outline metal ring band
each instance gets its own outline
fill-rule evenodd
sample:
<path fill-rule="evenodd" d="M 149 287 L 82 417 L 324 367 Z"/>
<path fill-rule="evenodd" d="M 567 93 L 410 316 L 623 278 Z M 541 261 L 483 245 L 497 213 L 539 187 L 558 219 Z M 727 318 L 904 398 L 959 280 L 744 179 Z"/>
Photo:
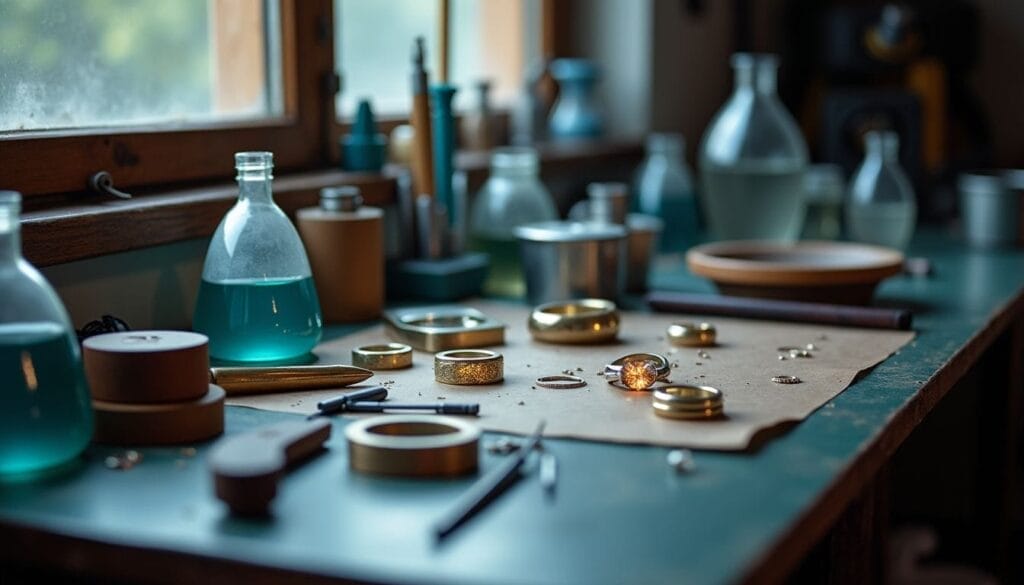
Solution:
<path fill-rule="evenodd" d="M 669 326 L 665 332 L 670 342 L 675 345 L 693 347 L 703 347 L 714 346 L 716 343 L 717 334 L 715 326 L 709 323 L 676 322 Z"/>
<path fill-rule="evenodd" d="M 652 405 L 656 415 L 672 418 L 681 418 L 685 419 L 708 418 L 720 416 L 723 411 L 723 395 L 718 389 L 708 386 L 680 385 L 662 386 L 654 389 Z"/>
<path fill-rule="evenodd" d="M 644 360 L 653 362 L 657 370 L 657 379 L 662 381 L 667 380 L 671 373 L 671 366 L 668 360 L 664 355 L 652 353 L 632 353 L 621 357 L 609 364 L 605 366 L 604 374 L 605 378 L 611 382 L 618 380 L 622 365 L 627 361 Z"/>
<path fill-rule="evenodd" d="M 480 430 L 476 426 L 456 418 L 431 415 L 385 415 L 352 422 L 344 429 L 349 448 L 349 462 L 353 470 L 367 473 L 409 476 L 452 476 L 474 472 L 478 468 Z"/>
<path fill-rule="evenodd" d="M 618 334 L 620 323 L 620 315 L 614 302 L 602 299 L 580 299 L 582 300 L 562 301 L 543 304 L 534 308 L 528 321 L 528 327 L 532 337 L 537 340 L 551 343 L 572 344 L 598 343 L 614 340 Z"/>
<path fill-rule="evenodd" d="M 583 387 L 587 385 L 586 381 L 579 377 L 571 375 L 554 375 L 541 377 L 535 380 L 535 384 L 544 388 L 557 389 L 573 389 Z"/>
<path fill-rule="evenodd" d="M 352 365 L 372 370 L 390 370 L 407 368 L 412 366 L 412 349 L 409 345 L 398 343 L 389 343 L 376 345 L 366 345 L 352 349 Z"/>
<path fill-rule="evenodd" d="M 482 385 L 498 383 L 503 380 L 503 356 L 499 353 L 493 351 L 472 349 L 474 350 L 450 350 L 435 354 L 434 364 L 435 380 L 441 383 L 457 385 Z"/>

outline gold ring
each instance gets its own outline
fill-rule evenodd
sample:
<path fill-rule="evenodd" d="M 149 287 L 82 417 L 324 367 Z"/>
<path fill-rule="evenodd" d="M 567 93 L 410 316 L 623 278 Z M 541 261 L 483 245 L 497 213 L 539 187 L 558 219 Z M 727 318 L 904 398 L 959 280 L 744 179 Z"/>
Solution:
<path fill-rule="evenodd" d="M 598 343 L 614 340 L 619 332 L 620 315 L 614 302 L 602 299 L 583 299 L 548 303 L 537 306 L 532 312 L 528 322 L 529 331 L 534 339 L 551 343 L 572 344 Z"/>
<path fill-rule="evenodd" d="M 493 351 L 472 349 L 474 350 L 451 350 L 437 353 L 434 360 L 435 380 L 442 383 L 457 385 L 478 385 L 493 384 L 499 382 L 503 379 L 503 356 L 499 353 Z"/>
<path fill-rule="evenodd" d="M 678 385 L 671 385 L 654 389 L 652 405 L 655 414 L 666 418 L 683 419 L 704 419 L 722 416 L 724 406 L 722 393 L 718 389 L 708 386 Z"/>
<path fill-rule="evenodd" d="M 652 353 L 636 353 L 628 354 L 617 359 L 611 363 L 605 366 L 603 374 L 607 381 L 614 383 L 621 381 L 621 375 L 623 366 L 628 362 L 647 361 L 653 363 L 656 370 L 656 380 L 663 381 L 667 380 L 671 373 L 671 366 L 668 360 L 664 355 Z"/>
<path fill-rule="evenodd" d="M 673 345 L 693 347 L 703 347 L 714 346 L 716 342 L 716 329 L 714 325 L 704 322 L 699 323 L 683 322 L 676 322 L 668 327 L 666 333 L 670 341 Z"/>
<path fill-rule="evenodd" d="M 586 386 L 587 382 L 578 376 L 568 375 L 556 375 L 540 377 L 535 380 L 535 384 L 544 388 L 557 389 L 571 389 L 580 388 Z"/>
<path fill-rule="evenodd" d="M 433 415 L 385 415 L 352 422 L 344 429 L 349 448 L 349 460 L 351 468 L 359 472 L 392 475 L 417 476 L 449 476 L 465 474 L 477 470 L 480 430 L 476 426 L 458 419 Z"/>
<path fill-rule="evenodd" d="M 412 366 L 412 349 L 409 345 L 398 343 L 388 343 L 386 344 L 362 346 L 352 349 L 352 365 L 372 370 L 390 370 L 407 368 Z"/>

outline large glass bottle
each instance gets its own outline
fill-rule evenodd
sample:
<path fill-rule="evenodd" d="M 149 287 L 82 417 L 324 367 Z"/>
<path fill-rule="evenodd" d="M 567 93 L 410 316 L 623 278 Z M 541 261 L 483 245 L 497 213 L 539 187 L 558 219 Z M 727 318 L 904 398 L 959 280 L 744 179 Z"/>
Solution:
<path fill-rule="evenodd" d="M 699 226 L 699 217 L 692 177 L 684 159 L 684 138 L 678 134 L 651 134 L 646 141 L 646 158 L 638 171 L 634 188 L 636 209 L 642 213 L 659 217 L 663 220 L 664 226 L 659 248 L 665 252 L 681 252 L 696 242 L 696 236 Z"/>
<path fill-rule="evenodd" d="M 93 424 L 90 396 L 82 368 L 80 350 L 69 318 L 58 296 L 41 274 L 22 258 L 20 240 L 20 193 L 0 190 L 0 290 L 4 296 L 0 308 L 0 475 L 22 474 L 58 465 L 72 459 L 83 451 L 92 436 Z"/>
<path fill-rule="evenodd" d="M 778 99 L 776 92 L 777 58 L 773 55 L 740 54 L 734 54 L 731 61 L 735 74 L 735 91 L 718 113 L 703 138 L 699 161 L 702 185 L 701 197 L 711 234 L 720 239 L 761 239 L 793 241 L 800 232 L 803 215 L 802 176 L 808 161 L 807 147 L 793 119 Z"/>
<path fill-rule="evenodd" d="M 886 246 L 898 249 L 905 249 L 913 234 L 917 210 L 913 187 L 899 164 L 899 137 L 894 131 L 872 131 L 865 134 L 865 157 L 851 179 L 845 211 L 848 236 L 852 240 Z"/>
<path fill-rule="evenodd" d="M 525 285 L 521 268 L 518 243 L 514 233 L 515 227 L 528 223 L 557 220 L 557 212 L 551 195 L 538 178 L 538 157 L 535 149 L 524 147 L 507 147 L 494 150 L 492 157 L 490 175 L 479 193 L 473 206 L 470 227 L 471 248 L 490 254 L 490 270 L 483 290 L 490 295 L 519 297 L 525 293 Z"/>
<path fill-rule="evenodd" d="M 268 152 L 244 152 L 235 154 L 239 192 L 238 201 L 224 217 L 211 240 L 205 262 L 193 321 L 194 329 L 209 336 L 210 357 L 225 362 L 287 362 L 304 360 L 321 338 L 322 316 L 307 257 L 300 238 L 290 220 L 274 202 L 272 196 L 272 154 Z"/>

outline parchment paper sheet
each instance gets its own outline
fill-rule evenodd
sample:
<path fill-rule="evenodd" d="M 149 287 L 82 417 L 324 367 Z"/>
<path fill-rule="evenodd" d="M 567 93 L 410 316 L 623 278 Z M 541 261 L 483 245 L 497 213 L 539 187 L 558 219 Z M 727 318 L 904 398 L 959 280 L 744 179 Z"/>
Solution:
<path fill-rule="evenodd" d="M 601 441 L 724 450 L 745 450 L 758 433 L 785 423 L 800 421 L 846 388 L 859 372 L 881 362 L 915 337 L 912 332 L 873 330 L 722 318 L 624 312 L 618 343 L 593 346 L 552 345 L 531 340 L 526 324 L 530 309 L 523 306 L 479 301 L 467 304 L 507 324 L 505 346 L 491 348 L 504 354 L 505 381 L 491 386 L 452 386 L 434 382 L 432 354 L 416 351 L 411 369 L 381 372 L 363 384 L 387 384 L 390 400 L 406 402 L 478 402 L 482 410 L 477 422 L 485 430 L 521 434 L 532 433 L 539 419 L 547 420 L 546 436 Z M 645 351 L 665 354 L 674 365 L 672 382 L 715 386 L 723 392 L 726 419 L 710 421 L 683 421 L 660 418 L 652 412 L 650 393 L 623 391 L 606 383 L 598 374 L 606 364 L 625 354 Z M 665 327 L 675 320 L 707 321 L 717 325 L 719 345 L 705 349 L 710 358 L 698 358 L 698 348 L 672 347 L 665 338 Z M 336 390 L 230 398 L 227 403 L 285 412 L 312 413 L 317 401 L 340 393 Z M 322 363 L 351 363 L 352 347 L 389 341 L 382 324 L 349 336 L 322 344 L 315 350 Z M 589 383 L 583 389 L 557 390 L 534 386 L 536 377 L 557 374 L 569 369 Z M 818 347 L 811 358 L 778 359 L 781 346 L 803 346 L 810 343 Z M 796 375 L 804 382 L 786 386 L 770 382 L 770 377 L 780 374 Z"/>

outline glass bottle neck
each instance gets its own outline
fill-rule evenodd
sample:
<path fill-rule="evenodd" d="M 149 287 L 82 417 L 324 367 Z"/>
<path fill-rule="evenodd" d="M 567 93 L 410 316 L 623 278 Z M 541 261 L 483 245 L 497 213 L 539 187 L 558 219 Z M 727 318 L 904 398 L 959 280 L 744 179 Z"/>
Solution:
<path fill-rule="evenodd" d="M 20 204 L 12 200 L 0 202 L 0 264 L 7 264 L 15 262 L 21 258 L 20 219 Z"/>
<path fill-rule="evenodd" d="M 734 56 L 733 63 L 735 75 L 736 90 L 747 89 L 763 95 L 775 95 L 777 88 L 777 60 L 774 56 L 766 55 L 739 54 Z"/>
<path fill-rule="evenodd" d="M 865 137 L 865 146 L 867 156 L 877 157 L 886 162 L 893 163 L 898 162 L 899 152 L 899 143 L 898 136 L 893 132 L 869 132 Z"/>
<path fill-rule="evenodd" d="M 238 177 L 239 191 L 239 201 L 247 201 L 253 203 L 263 203 L 272 204 L 273 202 L 271 183 L 271 178 L 269 172 L 256 174 L 251 172 L 240 172 Z"/>

